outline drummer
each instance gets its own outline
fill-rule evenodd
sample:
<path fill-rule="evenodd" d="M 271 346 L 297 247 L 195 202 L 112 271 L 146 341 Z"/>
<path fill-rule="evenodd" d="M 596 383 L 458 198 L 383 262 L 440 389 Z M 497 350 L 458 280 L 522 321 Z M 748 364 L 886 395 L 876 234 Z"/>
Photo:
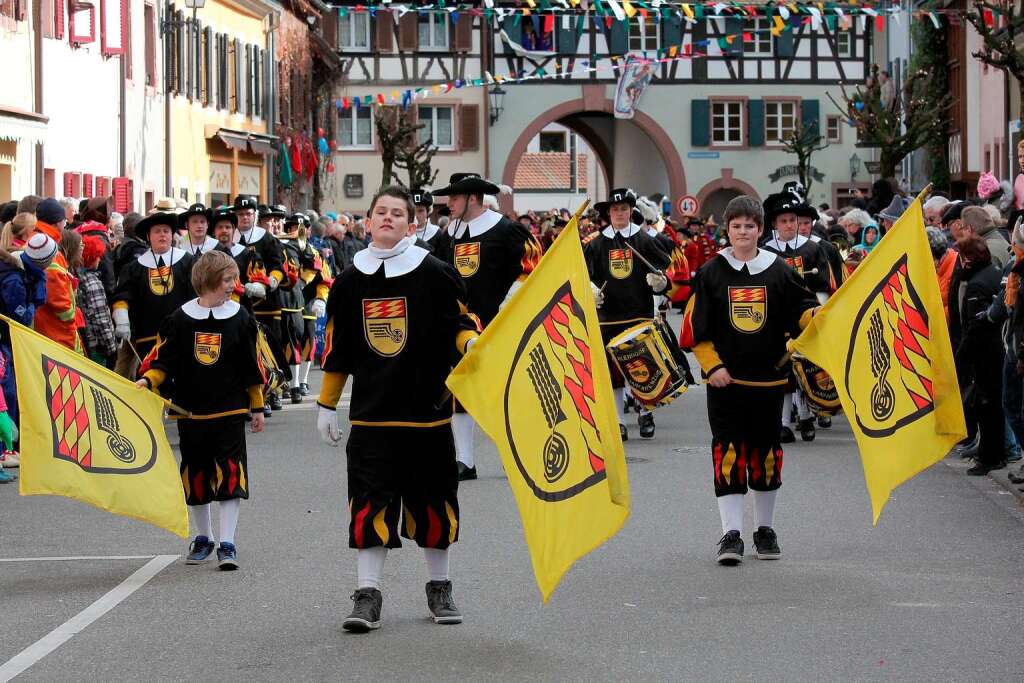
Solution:
<path fill-rule="evenodd" d="M 595 208 L 609 225 L 585 245 L 584 252 L 593 289 L 603 338 L 605 344 L 628 328 L 654 320 L 654 302 L 652 294 L 664 294 L 670 283 L 664 272 L 671 259 L 640 226 L 631 222 L 631 214 L 637 203 L 637 194 L 629 188 L 612 189 L 607 201 L 596 203 Z M 613 387 L 617 389 L 617 407 L 621 439 L 628 440 L 628 431 L 625 424 L 626 381 L 613 362 L 609 362 Z M 647 409 L 642 407 L 638 420 L 641 438 L 653 438 L 655 431 L 654 415 Z"/>

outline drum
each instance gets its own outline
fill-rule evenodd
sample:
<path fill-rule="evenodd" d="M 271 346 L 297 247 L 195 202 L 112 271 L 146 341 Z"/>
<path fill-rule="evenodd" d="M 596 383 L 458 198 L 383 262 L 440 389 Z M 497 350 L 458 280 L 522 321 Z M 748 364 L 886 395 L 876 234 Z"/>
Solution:
<path fill-rule="evenodd" d="M 685 378 L 671 351 L 671 347 L 661 321 L 657 319 L 630 327 L 609 341 L 607 348 L 609 355 L 620 371 L 638 401 L 648 408 L 667 405 L 687 390 Z"/>
<path fill-rule="evenodd" d="M 792 371 L 798 385 L 806 397 L 811 410 L 817 415 L 834 415 L 841 411 L 841 405 L 837 389 L 833 380 L 823 369 L 811 362 L 807 358 L 797 355 L 792 356 Z"/>

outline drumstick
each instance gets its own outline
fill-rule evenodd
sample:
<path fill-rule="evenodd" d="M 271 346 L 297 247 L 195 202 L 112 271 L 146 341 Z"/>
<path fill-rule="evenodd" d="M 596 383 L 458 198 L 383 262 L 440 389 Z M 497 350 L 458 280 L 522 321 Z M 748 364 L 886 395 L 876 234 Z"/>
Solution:
<path fill-rule="evenodd" d="M 653 272 L 664 275 L 664 273 L 661 269 L 657 268 L 630 245 L 622 237 L 620 233 L 616 232 L 616 238 L 612 241 L 621 240 L 621 244 L 627 248 L 645 265 Z"/>

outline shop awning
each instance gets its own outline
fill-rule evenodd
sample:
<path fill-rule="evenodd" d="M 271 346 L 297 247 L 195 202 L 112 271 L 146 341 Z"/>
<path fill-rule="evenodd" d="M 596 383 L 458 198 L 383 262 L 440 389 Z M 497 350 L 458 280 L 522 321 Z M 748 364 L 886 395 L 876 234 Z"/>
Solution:
<path fill-rule="evenodd" d="M 46 143 L 48 117 L 30 112 L 0 107 L 0 141 L 25 141 L 33 143 Z"/>
<path fill-rule="evenodd" d="M 253 133 L 249 134 L 249 148 L 252 153 L 263 155 L 271 155 L 275 153 L 275 145 L 279 139 L 275 136 Z"/>
<path fill-rule="evenodd" d="M 212 131 L 207 129 L 207 138 L 219 138 L 227 147 L 243 151 L 247 151 L 248 147 L 248 139 L 249 133 L 245 131 L 240 131 L 223 128 L 211 127 Z"/>

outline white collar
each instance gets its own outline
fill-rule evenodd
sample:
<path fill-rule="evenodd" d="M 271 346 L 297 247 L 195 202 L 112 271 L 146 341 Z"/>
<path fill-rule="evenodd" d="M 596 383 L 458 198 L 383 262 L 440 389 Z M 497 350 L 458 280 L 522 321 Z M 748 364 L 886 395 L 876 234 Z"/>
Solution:
<path fill-rule="evenodd" d="M 741 271 L 745 265 L 751 275 L 756 275 L 764 271 L 774 263 L 778 257 L 775 253 L 762 249 L 758 249 L 757 255 L 749 261 L 740 261 L 734 256 L 732 247 L 728 247 L 718 252 L 735 271 Z"/>
<path fill-rule="evenodd" d="M 417 229 L 416 236 L 424 241 L 428 241 L 434 237 L 438 232 L 440 228 L 432 223 L 428 222 L 422 230 Z"/>
<path fill-rule="evenodd" d="M 379 249 L 372 244 L 366 249 L 360 250 L 353 258 L 353 265 L 361 272 L 367 275 L 371 275 L 377 272 L 383 263 L 386 279 L 404 275 L 416 269 L 429 254 L 428 250 L 415 246 L 415 236 L 410 236 L 402 239 L 394 248 L 389 250 Z"/>
<path fill-rule="evenodd" d="M 660 234 L 654 227 L 655 226 L 647 226 L 646 231 L 647 234 L 652 237 L 655 237 Z"/>
<path fill-rule="evenodd" d="M 153 251 L 150 249 L 142 253 L 137 260 L 143 267 L 150 268 L 157 268 L 157 258 L 163 259 L 165 266 L 171 266 L 182 259 L 186 255 L 186 251 L 182 249 L 172 247 L 170 251 L 156 256 Z"/>
<path fill-rule="evenodd" d="M 190 238 L 187 237 L 183 245 L 182 246 L 183 250 L 195 256 L 197 252 L 204 253 L 213 249 L 217 246 L 218 242 L 217 240 L 209 236 L 207 236 L 204 242 L 199 245 L 193 245 Z"/>
<path fill-rule="evenodd" d="M 455 228 L 449 227 L 450 234 L 458 238 L 462 238 L 468 229 L 469 236 L 474 238 L 485 233 L 496 225 L 503 217 L 503 215 L 488 208 L 480 215 L 468 222 L 458 221 L 457 225 L 458 233 L 454 232 Z"/>
<path fill-rule="evenodd" d="M 239 231 L 239 235 L 245 240 L 246 245 L 251 245 L 261 240 L 266 233 L 265 229 L 259 226 L 255 226 L 249 231 L 248 235 Z"/>
<path fill-rule="evenodd" d="M 811 241 L 815 243 L 819 243 L 821 241 L 821 237 L 812 233 L 808 238 Z"/>
<path fill-rule="evenodd" d="M 616 232 L 624 238 L 629 238 L 641 231 L 641 227 L 635 224 L 631 223 L 628 227 L 617 231 L 610 225 L 603 230 L 602 233 L 606 238 L 614 239 Z"/>
<path fill-rule="evenodd" d="M 772 243 L 774 247 L 783 252 L 787 247 L 793 250 L 796 250 L 808 242 L 808 238 L 802 236 L 798 234 L 791 240 L 788 242 L 783 242 L 779 240 L 777 231 L 773 231 L 773 238 L 770 243 Z"/>
<path fill-rule="evenodd" d="M 231 256 L 236 257 L 240 254 L 245 251 L 246 247 L 240 244 L 235 243 L 230 248 L 230 252 Z"/>
<path fill-rule="evenodd" d="M 222 304 L 214 308 L 210 308 L 200 305 L 198 297 L 183 304 L 181 308 L 184 313 L 190 317 L 197 320 L 207 320 L 211 315 L 218 320 L 223 320 L 233 317 L 240 310 L 240 305 L 236 302 L 229 300 Z"/>

